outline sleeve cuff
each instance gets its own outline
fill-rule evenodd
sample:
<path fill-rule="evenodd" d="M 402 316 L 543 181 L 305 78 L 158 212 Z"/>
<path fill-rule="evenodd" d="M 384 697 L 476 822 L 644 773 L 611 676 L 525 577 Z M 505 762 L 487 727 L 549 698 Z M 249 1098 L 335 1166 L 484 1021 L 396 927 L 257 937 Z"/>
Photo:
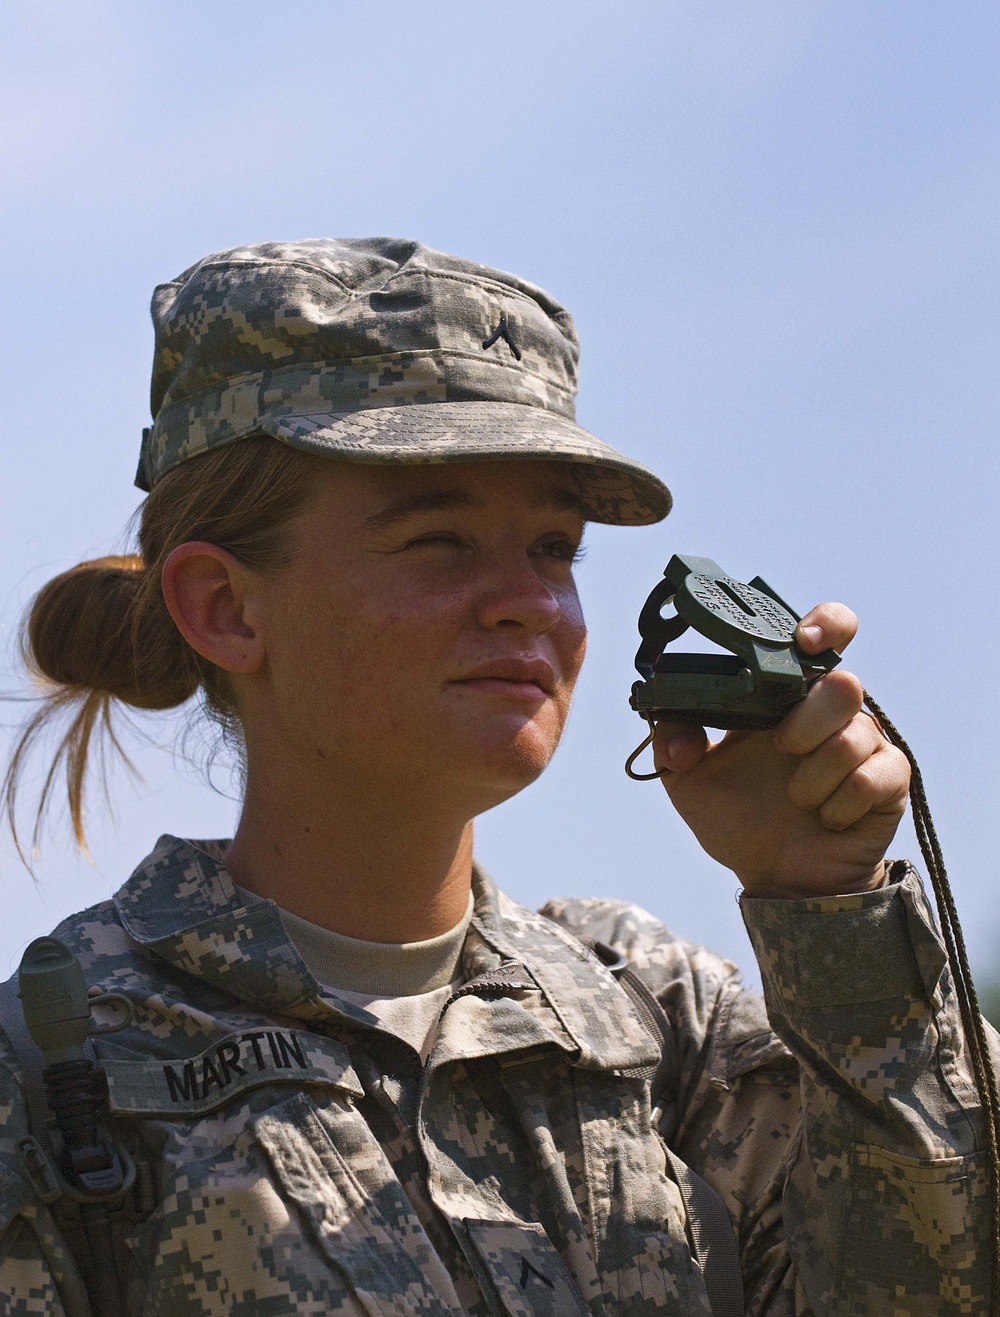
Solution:
<path fill-rule="evenodd" d="M 741 910 L 761 971 L 766 998 L 786 1015 L 798 1010 L 850 1005 L 901 998 L 934 1000 L 947 957 L 916 871 L 906 862 L 887 866 L 887 883 L 878 889 L 854 895 L 817 897 L 798 900 L 740 897 Z"/>

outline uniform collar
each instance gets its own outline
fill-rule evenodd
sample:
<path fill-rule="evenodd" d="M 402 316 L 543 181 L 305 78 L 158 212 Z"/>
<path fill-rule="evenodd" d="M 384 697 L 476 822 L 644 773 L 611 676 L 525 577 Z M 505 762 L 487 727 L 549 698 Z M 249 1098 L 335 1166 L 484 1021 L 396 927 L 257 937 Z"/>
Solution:
<path fill-rule="evenodd" d="M 585 1069 L 634 1069 L 658 1063 L 661 1044 L 650 1035 L 621 985 L 591 951 L 565 928 L 508 898 L 477 864 L 473 874 L 474 914 L 466 943 L 464 964 L 467 980 L 490 972 L 490 950 L 504 962 L 515 962 L 523 966 L 538 985 L 578 1052 L 574 1064 Z"/>
<path fill-rule="evenodd" d="M 136 942 L 183 971 L 208 982 L 227 993 L 277 1012 L 301 1014 L 297 1007 L 320 998 L 322 990 L 287 937 L 274 901 L 241 898 L 223 862 L 226 842 L 192 842 L 165 834 L 113 899 L 124 929 Z"/>
<path fill-rule="evenodd" d="M 329 1014 L 319 985 L 288 938 L 275 903 L 262 899 L 244 900 L 223 864 L 226 842 L 190 842 L 166 834 L 113 898 L 120 919 L 128 935 L 160 958 L 232 995 L 273 1011 L 305 1017 Z M 591 952 L 564 928 L 507 898 L 478 865 L 473 877 L 474 913 L 463 951 L 463 971 L 468 987 L 474 989 L 476 980 L 495 981 L 498 972 L 519 965 L 536 984 L 572 1042 L 575 1064 L 590 1069 L 626 1069 L 648 1065 L 658 1060 L 658 1046 L 641 1022 L 626 993 Z"/>

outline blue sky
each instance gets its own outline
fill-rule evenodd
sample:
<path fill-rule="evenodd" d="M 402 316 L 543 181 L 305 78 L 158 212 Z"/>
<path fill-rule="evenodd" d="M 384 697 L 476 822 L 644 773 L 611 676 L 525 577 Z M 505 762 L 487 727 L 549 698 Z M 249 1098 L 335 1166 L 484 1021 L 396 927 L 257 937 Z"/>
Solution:
<path fill-rule="evenodd" d="M 116 546 L 140 497 L 131 484 L 148 398 L 150 291 L 207 252 L 249 240 L 399 234 L 515 271 L 543 285 L 574 311 L 583 343 L 580 422 L 658 470 L 675 491 L 676 512 L 659 528 L 594 528 L 579 580 L 592 631 L 590 655 L 566 739 L 548 774 L 527 793 L 481 820 L 478 853 L 505 888 L 533 905 L 556 893 L 607 894 L 642 902 L 680 930 L 750 965 L 730 876 L 707 859 L 671 812 L 659 786 L 628 783 L 620 767 L 642 728 L 627 706 L 638 607 L 674 550 L 711 556 L 744 580 L 759 572 L 799 605 L 841 597 L 862 616 L 851 664 L 909 737 L 923 766 L 976 965 L 987 971 L 1000 942 L 995 896 L 997 839 L 997 404 L 1000 12 L 995 5 L 793 0 L 506 4 L 221 0 L 153 6 L 114 0 L 8 0 L 0 13 L 0 364 L 4 405 L 0 413 L 0 597 L 5 691 L 24 690 L 13 659 L 17 617 L 32 593 L 55 571 Z M 237 806 L 198 769 L 197 733 L 178 751 L 184 718 L 145 719 L 126 735 L 143 781 L 113 772 L 109 797 L 90 800 L 91 864 L 72 853 L 64 820 L 55 819 L 32 881 L 0 840 L 0 970 L 65 913 L 107 896 L 164 831 L 196 836 L 227 835 Z M 916 853 L 907 829 L 896 851 Z"/>

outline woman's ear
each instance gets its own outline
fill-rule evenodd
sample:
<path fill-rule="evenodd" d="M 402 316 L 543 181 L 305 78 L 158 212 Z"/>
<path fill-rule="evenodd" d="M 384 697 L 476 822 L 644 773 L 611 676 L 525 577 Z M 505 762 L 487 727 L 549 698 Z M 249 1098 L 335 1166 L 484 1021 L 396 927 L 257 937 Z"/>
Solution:
<path fill-rule="evenodd" d="M 188 644 L 201 656 L 225 672 L 251 674 L 260 668 L 266 656 L 262 635 L 251 614 L 247 597 L 253 573 L 228 551 L 208 542 L 192 541 L 176 547 L 164 562 L 161 579 L 163 594 L 168 612 Z"/>

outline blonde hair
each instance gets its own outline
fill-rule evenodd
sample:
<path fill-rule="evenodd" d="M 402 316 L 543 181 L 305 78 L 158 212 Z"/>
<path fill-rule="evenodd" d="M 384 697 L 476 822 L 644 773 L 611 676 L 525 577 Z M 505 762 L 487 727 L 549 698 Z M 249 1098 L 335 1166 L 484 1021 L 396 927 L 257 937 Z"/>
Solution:
<path fill-rule="evenodd" d="M 114 730 L 112 715 L 116 703 L 143 711 L 176 708 L 201 691 L 206 712 L 227 729 L 239 724 L 226 674 L 203 659 L 184 640 L 167 611 L 160 586 L 163 564 L 174 548 L 187 541 L 205 540 L 224 548 L 255 570 L 276 571 L 290 559 L 289 522 L 308 500 L 315 464 L 324 460 L 260 435 L 219 447 L 180 464 L 160 480 L 138 511 L 138 553 L 83 562 L 49 581 L 31 601 L 21 625 L 20 650 L 25 665 L 42 689 L 39 706 L 23 726 L 2 785 L 5 810 L 18 850 L 23 857 L 16 821 L 17 794 L 29 753 L 43 731 L 68 713 L 72 717 L 48 766 L 35 815 L 33 847 L 37 842 L 62 767 L 73 833 L 85 850 L 84 804 L 88 765 L 97 739 L 128 760 Z"/>

